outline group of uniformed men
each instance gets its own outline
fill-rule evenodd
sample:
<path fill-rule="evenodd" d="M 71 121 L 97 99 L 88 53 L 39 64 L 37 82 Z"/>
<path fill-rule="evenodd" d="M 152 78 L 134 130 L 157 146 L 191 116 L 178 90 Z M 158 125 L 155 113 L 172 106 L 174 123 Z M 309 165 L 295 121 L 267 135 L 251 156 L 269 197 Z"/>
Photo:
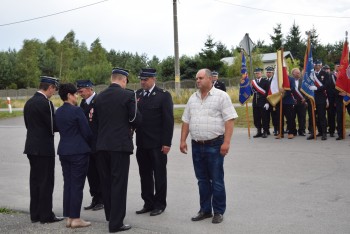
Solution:
<path fill-rule="evenodd" d="M 315 108 L 313 108 L 308 97 L 301 92 L 301 85 L 303 80 L 299 68 L 293 68 L 291 71 L 291 76 L 288 76 L 290 86 L 290 90 L 279 90 L 283 92 L 282 105 L 282 127 L 280 132 L 280 104 L 278 103 L 274 109 L 270 104 L 267 99 L 274 72 L 274 68 L 269 65 L 266 69 L 266 77 L 262 76 L 263 68 L 256 68 L 254 71 L 255 78 L 252 82 L 253 100 L 252 100 L 254 124 L 257 129 L 257 133 L 252 137 L 256 138 L 260 137 L 267 138 L 270 134 L 270 119 L 272 119 L 273 133 L 277 139 L 283 138 L 286 132 L 288 136 L 288 139 L 292 139 L 296 136 L 306 136 L 306 111 L 309 117 L 308 122 L 308 128 L 310 135 L 305 139 L 309 140 L 314 139 L 314 130 L 312 120 L 312 112 L 313 110 L 316 118 L 317 136 L 321 136 L 321 140 L 327 140 L 327 132 L 330 137 L 335 137 L 336 129 L 338 136 L 336 140 L 343 140 L 343 98 L 345 94 L 339 91 L 335 88 L 339 67 L 339 63 L 336 63 L 333 72 L 330 71 L 330 67 L 327 65 L 322 66 L 322 60 L 316 60 L 314 64 L 314 69 L 315 75 L 322 85 L 309 87 L 314 91 Z M 284 117 L 287 123 L 287 129 L 283 127 Z M 347 105 L 347 110 L 350 115 L 350 105 Z M 298 121 L 298 127 L 295 125 Z"/>

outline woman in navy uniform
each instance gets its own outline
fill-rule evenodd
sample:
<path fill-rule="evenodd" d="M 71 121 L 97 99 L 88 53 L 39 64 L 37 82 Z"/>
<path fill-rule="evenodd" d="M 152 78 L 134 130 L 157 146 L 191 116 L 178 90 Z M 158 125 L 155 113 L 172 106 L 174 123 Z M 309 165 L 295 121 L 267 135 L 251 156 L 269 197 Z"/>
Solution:
<path fill-rule="evenodd" d="M 64 216 L 67 217 L 67 227 L 77 228 L 90 226 L 92 223 L 84 221 L 80 217 L 80 213 L 83 196 L 83 192 L 89 161 L 89 154 L 91 150 L 89 145 L 91 144 L 92 133 L 89 127 L 88 122 L 81 108 L 76 106 L 77 104 L 77 89 L 73 84 L 69 83 L 67 84 L 61 84 L 59 90 L 60 97 L 64 103 L 62 106 L 57 109 L 56 116 L 56 123 L 60 136 L 60 141 L 58 147 L 58 155 L 59 155 L 62 167 L 64 181 L 63 210 Z"/>
<path fill-rule="evenodd" d="M 136 138 L 137 150 L 136 155 L 139 168 L 139 172 L 141 180 L 141 196 L 144 201 L 143 209 L 136 211 L 137 215 L 151 211 L 150 215 L 155 216 L 160 214 L 166 209 L 167 179 L 167 155 L 170 150 L 173 134 L 174 123 L 172 98 L 169 92 L 159 88 L 155 85 L 156 73 L 155 69 L 150 68 L 144 69 L 140 72 L 139 77 L 141 83 L 142 89 L 137 91 L 137 97 L 139 110 L 142 115 L 142 125 L 137 128 L 136 133 Z"/>
<path fill-rule="evenodd" d="M 54 142 L 54 132 L 57 131 L 54 123 L 55 111 L 53 104 L 49 99 L 55 93 L 58 88 L 58 79 L 52 77 L 42 76 L 40 81 L 39 90 L 25 104 L 23 113 L 25 125 L 27 130 L 24 154 L 27 154 L 30 164 L 30 216 L 32 222 L 50 223 L 63 220 L 63 217 L 56 217 L 52 210 L 52 196 L 54 188 L 55 151 Z"/>

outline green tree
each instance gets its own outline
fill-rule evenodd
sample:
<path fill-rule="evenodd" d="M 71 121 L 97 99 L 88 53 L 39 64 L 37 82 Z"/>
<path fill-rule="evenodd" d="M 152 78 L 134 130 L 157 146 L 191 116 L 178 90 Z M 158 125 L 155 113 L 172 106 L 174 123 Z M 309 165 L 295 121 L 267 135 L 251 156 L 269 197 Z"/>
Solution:
<path fill-rule="evenodd" d="M 272 42 L 272 44 L 271 46 L 274 51 L 276 51 L 280 49 L 282 45 L 283 37 L 281 26 L 281 24 L 276 24 L 278 25 L 274 28 L 273 29 L 274 35 L 270 35 L 270 38 Z"/>
<path fill-rule="evenodd" d="M 299 61 L 303 61 L 304 58 L 305 48 L 303 48 L 303 45 L 305 44 L 302 43 L 300 30 L 298 25 L 295 24 L 295 20 L 291 28 L 290 29 L 289 33 L 286 38 L 285 51 L 290 51 L 294 59 L 298 59 Z"/>
<path fill-rule="evenodd" d="M 39 82 L 39 78 L 41 74 L 41 70 L 39 68 L 39 52 L 42 45 L 36 38 L 32 40 L 24 40 L 22 49 L 18 53 L 18 57 L 16 65 L 16 72 L 20 78 L 19 77 L 18 84 L 18 88 L 34 87 L 38 87 Z"/>
<path fill-rule="evenodd" d="M 199 56 L 201 63 L 201 67 L 203 68 L 207 68 L 213 70 L 219 71 L 221 66 L 224 64 L 220 61 L 221 57 L 217 55 L 216 49 L 217 43 L 215 43 L 213 38 L 209 35 L 206 42 L 205 41 L 204 47 L 199 54 Z"/>

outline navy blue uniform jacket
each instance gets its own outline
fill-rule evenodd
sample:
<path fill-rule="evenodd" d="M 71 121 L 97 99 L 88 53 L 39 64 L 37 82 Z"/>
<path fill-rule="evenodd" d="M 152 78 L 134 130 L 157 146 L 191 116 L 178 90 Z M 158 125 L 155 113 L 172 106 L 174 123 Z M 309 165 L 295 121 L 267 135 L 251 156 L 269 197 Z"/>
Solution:
<path fill-rule="evenodd" d="M 160 147 L 164 145 L 170 147 L 172 141 L 174 124 L 173 107 L 172 97 L 171 97 L 170 93 L 166 91 L 155 86 L 151 93 L 146 98 L 144 95 L 143 89 L 137 90 L 137 97 L 139 110 L 142 116 L 142 125 L 137 128 L 136 133 L 136 143 L 138 147 L 146 149 L 152 149 Z"/>
<path fill-rule="evenodd" d="M 55 110 L 52 102 L 47 99 L 42 93 L 36 92 L 26 103 L 23 110 L 24 114 L 24 119 L 25 125 L 27 129 L 27 136 L 25 144 L 24 154 L 53 157 L 55 156 L 54 137 L 54 132 L 57 131 L 55 125 L 54 119 L 55 117 L 54 112 Z"/>
<path fill-rule="evenodd" d="M 112 151 L 133 153 L 132 129 L 138 126 L 141 121 L 141 115 L 137 113 L 135 96 L 134 92 L 123 88 L 119 84 L 112 83 L 109 87 L 100 93 L 95 99 L 95 106 L 94 117 L 97 125 L 98 133 L 96 145 L 96 151 Z"/>
<path fill-rule="evenodd" d="M 91 150 L 89 145 L 91 142 L 92 137 L 92 133 L 82 109 L 80 107 L 74 106 L 68 103 L 64 103 L 63 106 L 59 107 L 56 112 L 56 125 L 60 134 L 60 140 L 57 153 L 59 155 L 71 155 L 89 153 Z"/>

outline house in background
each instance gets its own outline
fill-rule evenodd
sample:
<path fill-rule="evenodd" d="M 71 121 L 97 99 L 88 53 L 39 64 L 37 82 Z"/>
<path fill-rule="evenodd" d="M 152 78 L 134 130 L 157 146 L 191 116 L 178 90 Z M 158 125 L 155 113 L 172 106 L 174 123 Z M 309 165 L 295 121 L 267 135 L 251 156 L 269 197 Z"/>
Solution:
<path fill-rule="evenodd" d="M 277 58 L 277 54 L 276 52 L 274 53 L 270 53 L 262 54 L 263 69 L 264 69 L 269 66 L 275 66 Z M 231 66 L 234 62 L 235 57 L 226 57 L 219 60 L 229 66 Z M 290 51 L 284 51 L 283 55 L 285 59 L 290 58 L 291 58 L 292 61 L 294 61 L 294 59 Z M 248 58 L 247 59 L 248 61 Z"/>

